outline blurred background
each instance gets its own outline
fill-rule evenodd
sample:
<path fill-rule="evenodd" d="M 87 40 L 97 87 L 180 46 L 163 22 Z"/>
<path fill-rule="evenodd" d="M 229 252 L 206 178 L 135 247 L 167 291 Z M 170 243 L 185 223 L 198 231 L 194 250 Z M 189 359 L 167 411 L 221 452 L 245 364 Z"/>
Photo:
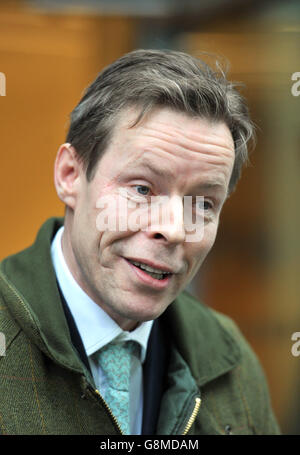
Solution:
<path fill-rule="evenodd" d="M 236 321 L 259 357 L 266 373 L 274 409 L 283 432 L 300 434 L 300 358 L 292 355 L 292 333 L 300 331 L 300 219 L 299 208 L 300 186 L 300 85 L 291 79 L 300 69 L 300 0 L 269 1 L 263 0 L 95 0 L 76 1 L 58 0 L 4 1 L 0 2 L 0 73 L 5 74 L 6 84 L 0 91 L 0 137 L 1 169 L 0 190 L 1 198 L 0 257 L 14 253 L 32 243 L 41 224 L 50 216 L 63 215 L 64 209 L 56 195 L 53 182 L 53 164 L 58 147 L 65 139 L 69 114 L 80 98 L 84 89 L 102 68 L 126 52 L 136 48 L 166 48 L 182 50 L 196 55 L 201 51 L 213 52 L 230 61 L 229 78 L 246 84 L 240 90 L 248 100 L 253 119 L 258 127 L 258 144 L 251 156 L 251 166 L 245 169 L 237 189 L 225 206 L 216 243 L 206 262 L 190 286 L 191 292 L 212 307 L 229 315 Z"/>

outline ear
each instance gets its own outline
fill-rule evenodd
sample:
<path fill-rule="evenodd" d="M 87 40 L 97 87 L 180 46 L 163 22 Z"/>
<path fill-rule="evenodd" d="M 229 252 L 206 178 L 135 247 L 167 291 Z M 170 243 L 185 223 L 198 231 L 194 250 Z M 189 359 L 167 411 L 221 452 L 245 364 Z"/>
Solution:
<path fill-rule="evenodd" d="M 79 160 L 75 147 L 68 143 L 60 145 L 55 162 L 54 171 L 54 180 L 56 189 L 58 196 L 66 205 L 74 210 L 76 203 L 80 182 L 83 174 L 82 165 Z"/>

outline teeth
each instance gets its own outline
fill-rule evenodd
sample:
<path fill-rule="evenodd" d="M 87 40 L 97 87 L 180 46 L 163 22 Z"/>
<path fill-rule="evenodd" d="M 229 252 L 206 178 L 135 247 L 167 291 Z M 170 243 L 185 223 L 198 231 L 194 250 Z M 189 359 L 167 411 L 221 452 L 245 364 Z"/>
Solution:
<path fill-rule="evenodd" d="M 148 272 L 158 275 L 165 275 L 170 274 L 170 272 L 166 272 L 158 269 L 155 269 L 145 264 L 134 261 L 131 261 L 133 264 L 139 267 Z"/>
<path fill-rule="evenodd" d="M 147 272 L 150 276 L 156 279 L 160 280 L 165 279 L 163 278 L 167 275 L 163 274 L 159 274 L 155 273 Z"/>

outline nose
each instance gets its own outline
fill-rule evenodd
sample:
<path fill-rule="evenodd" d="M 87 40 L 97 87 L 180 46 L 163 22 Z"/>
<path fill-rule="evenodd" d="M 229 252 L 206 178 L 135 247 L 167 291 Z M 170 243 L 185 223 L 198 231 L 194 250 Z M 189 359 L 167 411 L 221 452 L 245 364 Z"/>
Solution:
<path fill-rule="evenodd" d="M 162 198 L 151 206 L 151 220 L 150 224 L 149 235 L 153 238 L 159 239 L 163 238 L 170 243 L 181 243 L 185 241 L 186 235 L 184 225 L 184 210 L 182 198 L 176 194 L 171 197 Z"/>

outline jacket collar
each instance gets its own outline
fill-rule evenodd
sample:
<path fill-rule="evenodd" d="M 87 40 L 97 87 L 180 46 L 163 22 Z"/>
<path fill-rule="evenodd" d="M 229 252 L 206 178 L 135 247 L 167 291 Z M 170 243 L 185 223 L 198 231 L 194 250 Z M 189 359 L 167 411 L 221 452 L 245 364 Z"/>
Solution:
<path fill-rule="evenodd" d="M 51 242 L 56 232 L 63 224 L 63 218 L 50 218 L 41 228 L 33 245 L 27 249 L 5 259 L 0 266 L 0 276 L 5 285 L 1 285 L 1 290 L 9 304 L 9 308 L 23 329 L 34 342 L 38 344 L 41 350 L 51 357 L 57 362 L 75 371 L 87 373 L 72 344 L 57 285 L 50 253 Z M 171 331 L 176 346 L 183 358 L 189 366 L 192 374 L 200 386 L 231 370 L 238 362 L 240 357 L 239 347 L 230 334 L 219 322 L 214 312 L 184 291 L 178 296 L 161 317 L 167 332 Z"/>
<path fill-rule="evenodd" d="M 182 292 L 168 308 L 162 316 L 163 322 L 175 343 L 178 350 L 190 368 L 191 372 L 199 387 L 226 373 L 235 367 L 239 362 L 241 358 L 241 354 L 239 346 L 231 334 L 219 321 L 217 317 L 217 313 L 198 301 L 187 292 Z"/>

